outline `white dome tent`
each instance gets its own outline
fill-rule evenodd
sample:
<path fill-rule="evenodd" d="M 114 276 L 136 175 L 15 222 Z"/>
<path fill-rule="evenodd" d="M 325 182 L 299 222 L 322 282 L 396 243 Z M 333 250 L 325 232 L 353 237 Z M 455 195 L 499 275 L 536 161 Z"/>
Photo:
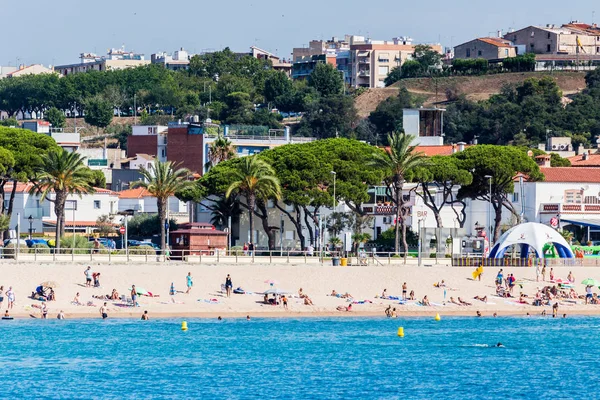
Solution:
<path fill-rule="evenodd" d="M 544 258 L 543 248 L 545 244 L 550 243 L 554 245 L 560 258 L 574 258 L 574 255 L 569 245 L 559 232 L 546 225 L 539 223 L 530 222 L 518 225 L 505 232 L 499 239 L 490 252 L 489 258 L 503 258 L 505 252 L 511 245 L 519 245 L 521 253 L 521 258 L 527 258 L 530 248 L 534 250 L 538 258 Z"/>

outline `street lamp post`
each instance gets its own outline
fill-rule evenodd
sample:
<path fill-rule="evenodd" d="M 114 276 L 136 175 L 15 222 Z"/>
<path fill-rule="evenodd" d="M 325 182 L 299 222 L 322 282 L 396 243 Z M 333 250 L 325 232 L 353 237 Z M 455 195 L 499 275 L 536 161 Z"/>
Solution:
<path fill-rule="evenodd" d="M 492 195 L 492 176 L 490 175 L 486 175 L 484 176 L 487 180 L 488 178 L 489 186 L 489 193 L 488 214 L 488 222 L 489 236 L 490 234 L 489 240 L 490 246 L 491 248 L 492 240 L 492 230 L 491 215 Z"/>
<path fill-rule="evenodd" d="M 30 241 L 32 238 L 33 227 L 32 229 L 33 222 L 33 218 L 31 214 L 28 218 L 29 226 L 29 237 Z"/>

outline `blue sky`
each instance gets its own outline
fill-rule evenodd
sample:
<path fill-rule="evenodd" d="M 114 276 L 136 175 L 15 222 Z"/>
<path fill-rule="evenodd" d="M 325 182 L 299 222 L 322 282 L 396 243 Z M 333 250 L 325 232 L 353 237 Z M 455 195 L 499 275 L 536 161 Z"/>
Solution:
<path fill-rule="evenodd" d="M 64 64 L 77 62 L 79 53 L 90 52 L 104 54 L 107 48 L 124 46 L 129 49 L 144 53 L 149 60 L 151 53 L 161 50 L 171 52 L 182 46 L 193 53 L 228 46 L 235 51 L 246 51 L 252 44 L 288 58 L 293 47 L 301 47 L 313 39 L 325 39 L 346 34 L 358 34 L 381 40 L 399 36 L 410 36 L 417 42 L 440 42 L 445 46 L 456 45 L 477 36 L 488 36 L 499 30 L 551 23 L 560 24 L 575 19 L 590 23 L 594 10 L 596 23 L 600 18 L 600 3 L 590 0 L 577 0 L 569 4 L 558 0 L 529 0 L 512 3 L 475 0 L 435 0 L 410 2 L 395 0 L 344 0 L 340 1 L 322 0 L 281 1 L 269 0 L 222 0 L 218 1 L 196 0 L 159 1 L 155 0 L 62 0 L 58 1 L 32 0 L 25 3 L 13 0 L 0 0 L 0 14 L 2 18 L 2 41 L 0 47 L 0 65 L 20 63 Z"/>

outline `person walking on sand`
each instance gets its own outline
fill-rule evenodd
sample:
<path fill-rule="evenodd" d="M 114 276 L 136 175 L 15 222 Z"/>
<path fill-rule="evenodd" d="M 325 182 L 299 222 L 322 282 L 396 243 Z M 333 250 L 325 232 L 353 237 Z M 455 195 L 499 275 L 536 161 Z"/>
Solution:
<path fill-rule="evenodd" d="M 539 282 L 540 272 L 540 266 L 539 261 L 536 265 L 536 271 L 535 269 L 536 275 L 536 282 Z"/>
<path fill-rule="evenodd" d="M 546 268 L 545 264 L 542 268 L 541 273 L 542 277 L 542 281 L 545 281 L 546 272 Z"/>
<path fill-rule="evenodd" d="M 187 289 L 186 294 L 189 294 L 192 288 L 193 284 L 193 279 L 191 275 L 191 272 L 189 272 L 186 278 L 187 282 Z"/>
<path fill-rule="evenodd" d="M 407 284 L 405 281 L 402 286 L 402 298 L 405 302 L 407 299 Z"/>
<path fill-rule="evenodd" d="M 92 280 L 93 274 L 89 265 L 86 270 L 84 272 L 85 278 L 86 276 L 86 281 L 85 285 L 88 287 L 91 287 Z"/>
<path fill-rule="evenodd" d="M 7 303 L 8 303 L 7 306 L 8 309 L 12 309 L 14 305 L 14 303 L 16 299 L 15 294 L 11 286 L 7 292 L 6 291 Z"/>
<path fill-rule="evenodd" d="M 551 268 L 549 273 L 549 277 L 551 282 L 554 281 L 554 273 L 553 268 Z"/>
<path fill-rule="evenodd" d="M 232 287 L 232 280 L 229 273 L 228 275 L 227 273 L 225 284 L 226 291 L 226 295 L 229 299 L 231 297 Z"/>
<path fill-rule="evenodd" d="M 107 319 L 108 317 L 107 311 L 108 311 L 107 303 L 105 301 L 102 307 L 101 307 L 99 311 L 102 318 L 103 319 Z"/>
<path fill-rule="evenodd" d="M 496 280 L 496 284 L 497 286 L 501 286 L 503 281 L 503 269 L 500 269 L 497 275 Z"/>
<path fill-rule="evenodd" d="M 2 286 L 0 286 L 0 309 L 1 309 L 3 304 L 4 298 L 4 287 Z"/>
<path fill-rule="evenodd" d="M 47 319 L 48 310 L 46 301 L 45 303 L 44 301 L 41 308 L 41 315 L 42 319 Z"/>

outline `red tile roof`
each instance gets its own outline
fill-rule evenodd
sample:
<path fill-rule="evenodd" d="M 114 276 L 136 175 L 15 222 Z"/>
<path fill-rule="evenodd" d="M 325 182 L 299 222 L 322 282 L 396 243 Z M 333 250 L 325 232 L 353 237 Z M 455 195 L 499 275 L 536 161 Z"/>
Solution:
<path fill-rule="evenodd" d="M 427 156 L 442 156 L 451 155 L 458 152 L 458 145 L 443 145 L 439 146 L 416 146 L 415 151 L 419 152 L 423 152 Z M 470 145 L 465 145 L 465 148 L 470 147 Z"/>
<path fill-rule="evenodd" d="M 20 183 L 20 181 L 17 185 L 16 193 L 25 193 L 29 191 L 33 186 L 31 183 Z M 95 189 L 95 193 L 100 194 L 118 195 L 118 192 L 115 192 L 108 189 L 100 188 L 93 188 Z M 5 193 L 9 193 L 12 191 L 13 185 L 9 182 L 5 187 Z"/>
<path fill-rule="evenodd" d="M 145 188 L 139 187 L 139 188 L 124 190 L 120 192 L 119 193 L 119 198 L 124 199 L 138 199 L 151 196 L 151 195 Z"/>
<path fill-rule="evenodd" d="M 491 37 L 485 37 L 483 38 L 478 38 L 477 40 L 481 41 L 488 44 L 498 47 L 514 47 L 514 45 L 509 41 L 501 38 Z"/>
<path fill-rule="evenodd" d="M 588 154 L 587 159 L 583 160 L 583 155 L 578 155 L 568 158 L 568 159 L 573 167 L 600 167 L 600 154 Z"/>
<path fill-rule="evenodd" d="M 571 167 L 541 167 L 540 170 L 545 176 L 545 182 L 554 182 L 561 183 L 559 182 L 580 183 L 600 183 L 600 168 L 582 167 L 575 168 Z"/>

